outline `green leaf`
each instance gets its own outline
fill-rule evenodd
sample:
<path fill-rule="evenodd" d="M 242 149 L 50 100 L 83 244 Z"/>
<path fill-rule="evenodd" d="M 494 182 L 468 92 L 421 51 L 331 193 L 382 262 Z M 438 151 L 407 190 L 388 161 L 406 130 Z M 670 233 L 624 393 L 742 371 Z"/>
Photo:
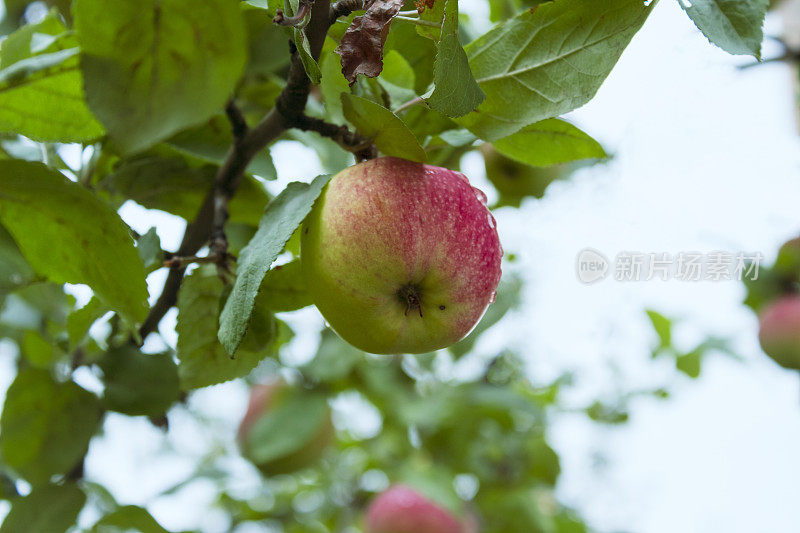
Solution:
<path fill-rule="evenodd" d="M 137 251 L 148 273 L 153 271 L 163 266 L 164 258 L 164 254 L 162 249 L 160 240 L 155 227 L 151 227 L 145 234 L 141 235 L 136 244 Z"/>
<path fill-rule="evenodd" d="M 541 5 L 501 24 L 468 45 L 466 49 L 471 69 L 486 97 L 477 111 L 456 120 L 482 139 L 490 141 L 507 136 L 530 124 L 565 113 L 583 105 L 593 97 L 634 35 L 639 30 L 656 3 L 645 6 L 642 0 L 561 0 Z"/>
<path fill-rule="evenodd" d="M 213 183 L 216 169 L 209 165 L 198 168 L 190 166 L 183 158 L 142 155 L 124 161 L 115 169 L 114 173 L 100 183 L 101 188 L 117 193 L 125 199 L 130 199 L 147 208 L 165 211 L 189 220 L 194 219 Z M 269 200 L 269 196 L 262 184 L 252 176 L 244 176 L 236 195 L 229 204 L 230 221 L 257 224 Z"/>
<path fill-rule="evenodd" d="M 127 227 L 117 214 L 88 190 L 41 164 L 12 160 L 0 161 L 0 220 L 14 238 L 26 258 L 36 271 L 56 283 L 84 283 L 90 286 L 95 294 L 132 325 L 143 320 L 148 309 L 144 267 L 135 249 Z"/>
<path fill-rule="evenodd" d="M 700 347 L 688 353 L 679 355 L 676 358 L 676 368 L 689 377 L 695 379 L 700 376 L 702 359 L 706 351 L 701 347 Z"/>
<path fill-rule="evenodd" d="M 302 222 L 329 179 L 327 175 L 316 177 L 311 184 L 296 182 L 291 183 L 267 207 L 256 234 L 245 249 L 241 252 L 237 268 L 237 279 L 220 317 L 219 339 L 229 354 L 234 355 L 245 334 L 253 308 L 255 298 L 267 271 L 295 230 Z"/>
<path fill-rule="evenodd" d="M 522 282 L 519 278 L 512 276 L 506 276 L 503 280 L 498 288 L 495 302 L 491 304 L 477 326 L 462 340 L 449 347 L 449 349 L 455 357 L 461 357 L 470 351 L 483 333 L 505 316 L 507 312 L 519 304 L 520 294 L 522 287 Z"/>
<path fill-rule="evenodd" d="M 325 111 L 327 119 L 337 124 L 344 124 L 344 119 L 340 94 L 350 92 L 349 85 L 347 81 L 342 74 L 338 55 L 334 54 L 328 54 L 321 62 L 322 77 L 320 85 L 320 88 L 325 106 Z"/>
<path fill-rule="evenodd" d="M 342 340 L 330 329 L 326 328 L 322 331 L 320 343 L 313 359 L 303 367 L 303 374 L 315 381 L 329 382 L 345 378 L 358 363 L 365 357 L 363 353 Z"/>
<path fill-rule="evenodd" d="M 431 7 L 424 2 L 420 3 L 424 5 L 424 9 L 419 15 L 420 20 L 436 24 L 436 26 L 422 25 L 415 25 L 417 32 L 421 35 L 435 41 L 439 41 L 441 37 L 442 31 L 447 31 L 442 28 L 445 15 L 445 9 L 446 0 L 434 0 Z"/>
<path fill-rule="evenodd" d="M 655 311 L 651 310 L 646 310 L 647 314 L 651 322 L 653 327 L 659 338 L 660 344 L 656 350 L 670 347 L 672 344 L 671 335 L 672 323 L 670 319 Z"/>
<path fill-rule="evenodd" d="M 177 368 L 170 353 L 144 354 L 131 344 L 109 350 L 98 362 L 104 376 L 105 385 L 103 403 L 107 409 L 133 416 L 145 415 L 150 416 L 158 416 L 167 411 L 174 401 L 178 398 L 179 388 Z"/>
<path fill-rule="evenodd" d="M 135 531 L 137 533 L 169 533 L 168 530 L 164 529 L 152 516 L 147 510 L 141 507 L 133 505 L 128 505 L 119 508 L 101 518 L 89 531 L 91 533 L 126 533 Z"/>
<path fill-rule="evenodd" d="M 67 483 L 63 485 L 46 485 L 36 488 L 26 497 L 14 500 L 11 510 L 0 527 L 0 533 L 16 533 L 25 531 L 32 532 L 63 533 L 74 524 L 86 500 L 84 493 L 73 483 Z"/>
<path fill-rule="evenodd" d="M 729 53 L 743 55 L 752 55 L 760 60 L 763 37 L 762 26 L 770 3 L 769 0 L 692 0 L 691 3 L 679 0 L 679 3 L 698 28 L 710 41 Z"/>
<path fill-rule="evenodd" d="M 472 74 L 467 56 L 459 41 L 458 0 L 446 0 L 446 3 L 441 39 L 437 45 L 437 52 L 434 68 L 434 79 L 435 87 L 427 102 L 436 110 L 450 117 L 460 117 L 476 109 L 484 101 L 485 96 Z M 445 0 L 439 0 L 440 5 Z"/>
<path fill-rule="evenodd" d="M 56 383 L 46 371 L 29 369 L 20 371 L 8 390 L 0 421 L 0 452 L 5 463 L 32 484 L 37 485 L 47 482 L 51 476 L 68 472 L 82 459 L 101 418 L 101 407 L 96 397 L 72 382 Z"/>
<path fill-rule="evenodd" d="M 75 349 L 81 343 L 88 333 L 92 325 L 100 318 L 107 313 L 108 307 L 101 302 L 98 298 L 92 296 L 92 299 L 83 307 L 74 311 L 68 316 L 66 325 L 67 329 L 70 349 Z"/>
<path fill-rule="evenodd" d="M 257 303 L 274 312 L 282 312 L 293 311 L 314 304 L 307 290 L 305 280 L 301 272 L 300 260 L 295 260 L 289 263 L 272 268 L 265 276 L 257 297 Z"/>
<path fill-rule="evenodd" d="M 408 24 L 392 24 L 384 48 L 384 54 L 390 50 L 394 50 L 402 55 L 413 69 L 415 76 L 414 90 L 419 94 L 424 93 L 433 80 L 432 76 L 434 68 L 434 63 L 436 52 L 434 41 L 420 36 L 415 29 L 416 25 Z"/>
<path fill-rule="evenodd" d="M 219 326 L 219 315 L 224 289 L 223 283 L 212 267 L 210 269 L 200 268 L 185 278 L 178 296 L 178 316 L 176 329 L 178 334 L 177 351 L 180 360 L 178 370 L 181 388 L 187 390 L 216 384 L 247 375 L 263 359 L 272 352 L 253 352 L 241 349 L 233 358 L 228 356 L 217 337 Z M 258 329 L 274 328 L 274 323 L 261 325 Z"/>
<path fill-rule="evenodd" d="M 270 398 L 270 409 L 256 421 L 248 435 L 245 444 L 247 457 L 256 464 L 264 464 L 284 458 L 300 450 L 319 434 L 324 424 L 328 423 L 329 409 L 325 395 L 317 392 L 281 386 L 273 395 L 278 397 Z"/>
<path fill-rule="evenodd" d="M 233 136 L 230 123 L 225 116 L 217 115 L 203 125 L 180 132 L 166 141 L 168 145 L 183 153 L 196 157 L 204 161 L 218 165 L 222 165 L 226 159 L 228 151 L 233 143 Z M 268 149 L 262 149 L 254 156 L 247 168 L 247 172 L 269 180 L 277 179 L 277 173 Z"/>
<path fill-rule="evenodd" d="M 0 261 L 0 297 L 32 281 L 35 275 L 34 271 L 22 255 L 18 247 L 13 238 L 3 226 L 0 226 L 0 257 L 2 257 L 2 261 Z"/>
<path fill-rule="evenodd" d="M 384 155 L 399 157 L 413 161 L 422 162 L 426 161 L 426 155 L 415 136 L 402 120 L 389 110 L 367 99 L 342 92 L 341 96 L 344 114 L 348 121 L 352 123 L 364 137 L 371 139 Z"/>
<path fill-rule="evenodd" d="M 493 142 L 494 148 L 503 155 L 530 166 L 543 167 L 577 160 L 595 158 L 605 158 L 607 155 L 601 145 L 587 134 L 569 123 L 559 119 L 548 119 L 528 126 L 509 136 Z"/>
<path fill-rule="evenodd" d="M 309 78 L 314 85 L 319 85 L 321 80 L 321 74 L 320 67 L 312 55 L 307 37 L 302 29 L 293 28 L 294 41 L 304 68 Z"/>
<path fill-rule="evenodd" d="M 383 69 L 379 77 L 381 85 L 389 95 L 392 102 L 398 105 L 416 98 L 417 95 L 414 90 L 416 77 L 412 68 L 408 62 L 400 53 L 395 50 L 390 50 L 384 53 L 383 60 Z"/>
<path fill-rule="evenodd" d="M 106 515 L 97 522 L 90 531 L 92 533 L 127 533 L 133 531 L 140 533 L 169 533 L 168 530 L 164 529 L 152 516 L 146 509 L 132 505 L 126 505 Z"/>
<path fill-rule="evenodd" d="M 191 125 L 202 123 L 221 110 L 238 82 L 246 61 L 245 29 L 238 3 L 225 0 L 145 0 L 133 3 L 126 0 L 110 0 L 106 2 L 91 0 L 77 0 L 73 7 L 76 28 L 82 49 L 81 65 L 89 105 L 121 149 L 127 153 L 140 151 Z"/>
<path fill-rule="evenodd" d="M 63 353 L 53 343 L 47 340 L 38 332 L 30 330 L 24 333 L 21 349 L 25 357 L 34 367 L 39 368 L 46 369 Z"/>
<path fill-rule="evenodd" d="M 65 33 L 66 29 L 58 19 L 58 15 L 52 12 L 38 24 L 24 26 L 9 36 L 3 43 L 0 54 L 0 131 L 18 133 L 39 141 L 77 142 L 95 139 L 103 135 L 103 128 L 92 115 L 84 101 L 83 81 L 80 75 L 77 42 L 74 37 Z"/>

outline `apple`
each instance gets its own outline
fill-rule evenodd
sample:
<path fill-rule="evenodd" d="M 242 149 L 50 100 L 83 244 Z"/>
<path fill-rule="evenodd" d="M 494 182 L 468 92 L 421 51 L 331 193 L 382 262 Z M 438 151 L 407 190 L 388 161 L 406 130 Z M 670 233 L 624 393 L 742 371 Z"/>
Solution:
<path fill-rule="evenodd" d="M 459 172 L 392 157 L 383 157 L 364 162 L 343 170 L 329 181 L 304 223 L 301 238 L 301 262 L 308 289 L 314 303 L 335 332 L 356 348 L 375 354 L 426 353 L 449 346 L 464 337 L 476 324 L 494 298 L 501 274 L 502 250 L 494 220 L 486 205 L 486 197 Z"/>
<path fill-rule="evenodd" d="M 403 485 L 394 485 L 382 493 L 371 502 L 367 510 L 365 518 L 365 533 L 475 533 L 477 529 L 477 519 L 473 516 L 469 516 L 462 521 L 451 511 L 427 498 L 409 486 Z"/>
<path fill-rule="evenodd" d="M 780 298 L 766 306 L 760 317 L 760 327 L 759 338 L 763 351 L 779 364 L 786 368 L 800 370 L 800 295 L 789 295 Z"/>
<path fill-rule="evenodd" d="M 247 409 L 239 427 L 237 438 L 242 454 L 250 460 L 266 475 L 273 475 L 291 473 L 311 465 L 318 460 L 333 438 L 333 428 L 330 411 L 325 399 L 281 381 L 256 385 L 252 387 Z M 292 431 L 293 440 L 280 439 L 277 443 L 267 448 L 269 455 L 267 459 L 259 455 L 258 447 L 262 440 L 256 427 L 268 417 L 273 417 L 270 422 L 282 421 L 304 415 L 302 431 L 298 432 L 295 427 L 283 427 L 283 431 Z M 314 407 L 304 411 L 297 411 L 298 406 L 307 400 L 309 405 L 313 403 Z"/>

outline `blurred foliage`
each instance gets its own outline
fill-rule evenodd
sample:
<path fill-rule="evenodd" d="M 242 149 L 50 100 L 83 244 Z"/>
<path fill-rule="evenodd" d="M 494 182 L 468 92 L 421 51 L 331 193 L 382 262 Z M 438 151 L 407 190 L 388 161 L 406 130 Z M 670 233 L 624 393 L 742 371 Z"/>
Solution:
<path fill-rule="evenodd" d="M 365 505 L 391 483 L 409 483 L 450 509 L 465 509 L 486 533 L 582 533 L 590 529 L 578 512 L 563 505 L 554 495 L 562 465 L 548 435 L 553 418 L 578 411 L 590 422 L 625 424 L 631 400 L 644 395 L 665 399 L 670 392 L 619 390 L 576 407 L 564 397 L 574 383 L 570 374 L 543 383 L 532 381 L 523 354 L 480 340 L 514 313 L 522 300 L 523 278 L 509 260 L 496 299 L 472 333 L 448 349 L 419 356 L 374 357 L 358 351 L 324 328 L 315 344 L 308 323 L 292 313 L 312 305 L 300 272 L 298 226 L 325 181 L 289 185 L 275 198 L 266 191 L 278 176 L 269 146 L 251 159 L 231 203 L 225 232 L 240 275 L 202 263 L 188 268 L 176 301 L 176 328 L 162 324 L 161 342 L 143 344 L 136 331 L 148 308 L 146 281 L 154 282 L 174 250 L 164 250 L 155 216 L 140 236 L 118 216 L 121 206 L 133 204 L 168 214 L 191 228 L 235 139 L 224 110 L 230 96 L 250 127 L 264 118 L 288 83 L 290 39 L 314 84 L 304 112 L 359 133 L 383 152 L 458 170 L 465 153 L 481 154 L 500 208 L 542 198 L 550 184 L 606 156 L 605 150 L 587 134 L 556 118 L 590 99 L 652 8 L 637 0 L 488 0 L 490 20 L 500 23 L 482 37 L 455 1 L 435 3 L 420 20 L 397 19 L 383 37 L 382 72 L 375 79 L 360 75 L 351 87 L 342 74 L 336 48 L 356 14 L 332 24 L 318 59 L 312 58 L 304 30 L 271 24 L 277 8 L 295 13 L 298 2 L 209 0 L 136 3 L 94 0 L 6 0 L 0 56 L 0 351 L 15 354 L 16 371 L 0 415 L 0 499 L 11 503 L 0 533 L 75 531 L 165 533 L 148 507 L 117 502 L 110 490 L 83 472 L 92 439 L 102 439 L 107 416 L 143 417 L 163 430 L 177 414 L 189 415 L 215 443 L 201 455 L 181 458 L 193 463 L 192 473 L 159 495 L 166 498 L 199 481 L 215 488 L 215 509 L 224 513 L 233 532 L 241 524 L 260 525 L 264 531 L 293 533 L 361 531 Z M 284 381 L 291 391 L 239 436 L 240 450 L 221 443 L 235 440 L 191 405 L 196 390 L 237 379 L 251 384 L 266 378 Z M 673 357 L 677 371 L 696 378 L 708 353 L 728 350 L 723 342 L 712 338 L 687 351 L 673 346 L 672 320 L 649 311 L 659 341 L 652 357 Z M 277 138 L 313 149 L 326 173 L 333 174 L 354 163 L 353 153 L 315 132 L 290 129 Z M 789 249 L 751 290 L 748 302 L 756 309 L 771 295 L 797 285 L 797 259 Z M 688 12 L 713 41 L 730 6 L 721 4 L 701 17 Z M 261 468 L 258 486 L 244 492 L 234 467 L 246 457 Z M 737 23 L 750 52 L 762 24 L 757 7 L 750 18 Z M 535 65 L 522 71 L 494 71 L 520 59 Z M 299 346 L 311 351 L 301 364 L 286 355 Z M 724 34 L 718 42 L 731 50 L 742 44 Z M 259 281 L 237 292 L 237 278 Z M 202 517 L 207 510 L 198 505 L 187 510 Z M 468 102 L 457 88 L 472 87 Z"/>

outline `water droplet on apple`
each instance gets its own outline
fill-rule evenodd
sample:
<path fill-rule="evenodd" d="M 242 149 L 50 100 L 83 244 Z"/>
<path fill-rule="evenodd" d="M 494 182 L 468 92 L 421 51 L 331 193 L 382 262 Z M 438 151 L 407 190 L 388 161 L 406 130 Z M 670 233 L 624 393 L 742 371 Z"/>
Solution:
<path fill-rule="evenodd" d="M 489 304 L 490 304 L 494 303 L 496 299 L 497 291 L 493 291 L 490 297 Z"/>
<path fill-rule="evenodd" d="M 472 188 L 476 196 L 482 204 L 486 205 L 487 203 L 487 196 L 480 189 L 473 187 Z"/>

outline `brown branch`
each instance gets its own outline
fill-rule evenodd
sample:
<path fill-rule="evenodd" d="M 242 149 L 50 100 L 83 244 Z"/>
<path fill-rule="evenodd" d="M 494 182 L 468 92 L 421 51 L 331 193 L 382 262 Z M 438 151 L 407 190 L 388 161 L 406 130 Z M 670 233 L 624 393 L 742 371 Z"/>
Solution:
<path fill-rule="evenodd" d="M 330 17 L 329 21 L 331 25 L 334 24 L 339 17 L 343 17 L 349 16 L 352 12 L 362 10 L 365 8 L 364 4 L 365 4 L 364 0 L 339 0 L 331 6 L 330 13 Z"/>
<path fill-rule="evenodd" d="M 215 219 L 220 206 L 216 198 L 233 198 L 246 168 L 255 155 L 282 134 L 287 128 L 294 127 L 294 120 L 303 115 L 310 88 L 310 82 L 296 51 L 292 58 L 287 84 L 277 99 L 275 106 L 260 123 L 235 140 L 215 177 L 213 188 L 207 194 L 201 207 L 193 221 L 187 225 L 183 239 L 175 255 L 181 257 L 193 256 L 209 240 L 216 224 Z M 139 331 L 142 341 L 151 333 L 156 331 L 162 318 L 177 302 L 177 297 L 185 270 L 184 264 L 171 267 L 161 294 L 146 318 Z M 314 0 L 311 10 L 311 17 L 305 29 L 312 57 L 319 58 L 324 40 L 331 23 L 332 12 L 329 0 Z M 235 130 L 241 127 L 238 114 L 229 106 L 226 110 Z"/>
<path fill-rule="evenodd" d="M 344 149 L 353 153 L 359 161 L 377 158 L 377 148 L 372 144 L 372 140 L 366 138 L 355 132 L 353 132 L 346 126 L 341 126 L 327 122 L 321 119 L 302 114 L 295 119 L 294 127 L 304 131 L 314 131 L 322 136 L 330 138 L 336 142 Z"/>

